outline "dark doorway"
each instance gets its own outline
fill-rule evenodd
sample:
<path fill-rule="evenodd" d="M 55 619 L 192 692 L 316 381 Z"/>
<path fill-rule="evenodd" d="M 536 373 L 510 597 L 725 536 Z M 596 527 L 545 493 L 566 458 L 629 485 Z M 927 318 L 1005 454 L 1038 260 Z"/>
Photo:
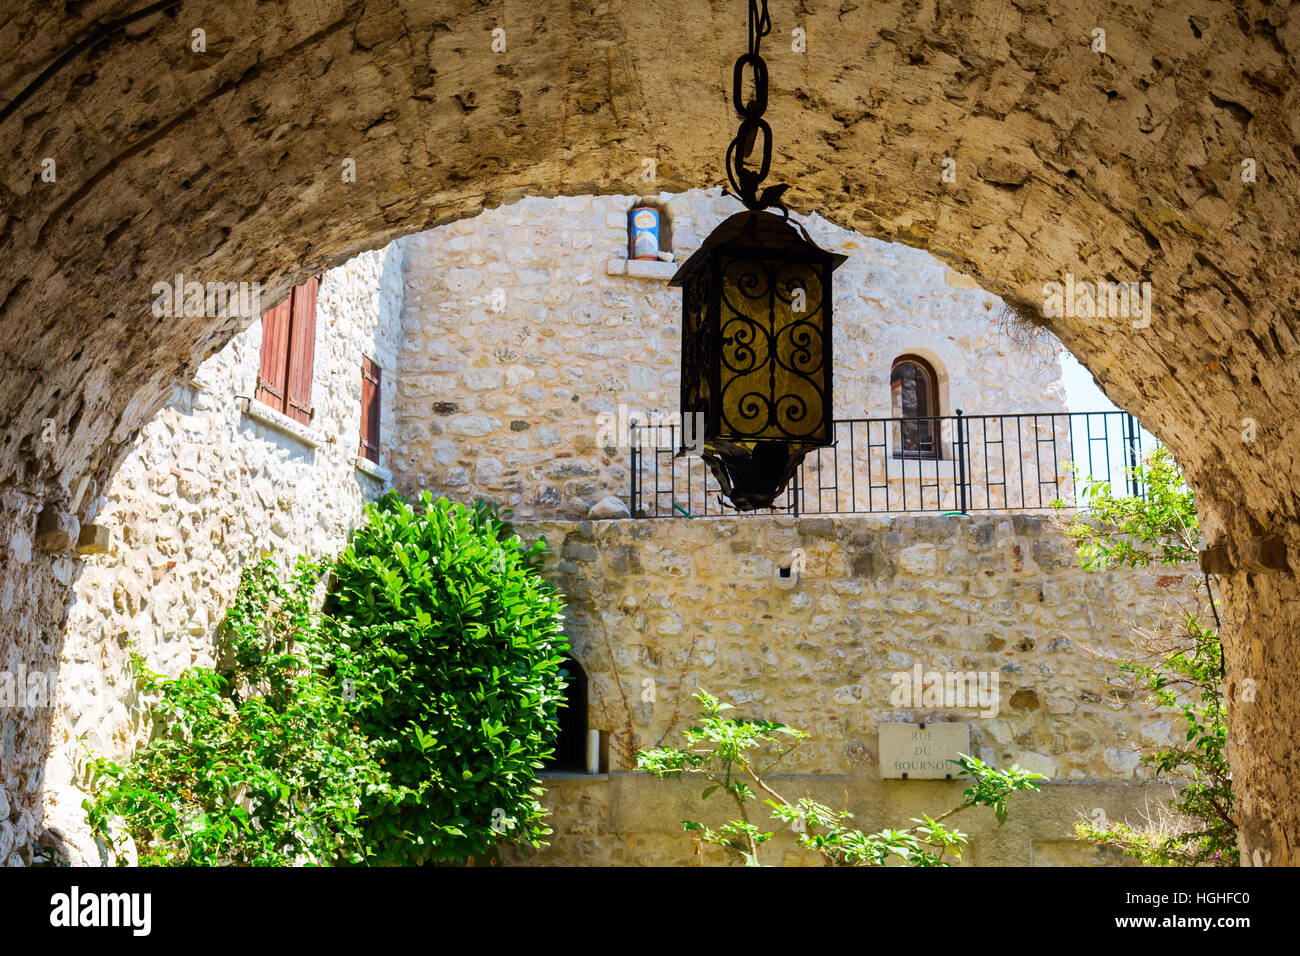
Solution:
<path fill-rule="evenodd" d="M 561 668 L 568 686 L 565 691 L 565 704 L 558 710 L 559 733 L 556 743 L 554 757 L 545 764 L 544 771 L 582 773 L 587 771 L 587 726 L 588 680 L 584 670 L 573 658 L 566 656 Z"/>

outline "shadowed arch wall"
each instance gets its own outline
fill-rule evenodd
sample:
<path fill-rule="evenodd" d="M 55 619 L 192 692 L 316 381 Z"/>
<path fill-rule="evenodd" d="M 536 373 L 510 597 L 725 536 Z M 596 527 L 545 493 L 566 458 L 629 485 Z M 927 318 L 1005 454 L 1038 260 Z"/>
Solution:
<path fill-rule="evenodd" d="M 84 478 L 101 483 L 126 438 L 162 404 L 170 387 L 248 321 L 203 316 L 154 318 L 151 287 L 181 272 L 188 281 L 263 282 L 270 302 L 304 277 L 390 239 L 527 194 L 645 191 L 642 158 L 655 158 L 660 190 L 717 183 L 732 122 L 726 101 L 732 61 L 743 45 L 744 4 L 677 0 L 649 5 L 324 0 L 183 2 L 169 12 L 136 22 L 57 72 L 1 124 L 11 152 L 0 181 L 0 308 L 5 374 L 0 381 L 0 660 L 40 667 L 55 662 Z M 842 9 L 839 3 L 775 4 L 768 57 L 773 79 L 774 179 L 797 183 L 791 201 L 861 233 L 922 246 L 1028 313 L 1039 309 L 1047 280 L 1151 281 L 1155 311 L 1150 327 L 1068 316 L 1046 322 L 1113 398 L 1171 446 L 1198 492 L 1214 566 L 1224 572 L 1228 681 L 1256 680 L 1256 700 L 1237 705 L 1232 754 L 1242 794 L 1243 841 L 1269 863 L 1297 861 L 1299 756 L 1290 747 L 1300 680 L 1291 664 L 1300 606 L 1300 489 L 1300 383 L 1295 312 L 1300 296 L 1300 148 L 1295 124 L 1300 25 L 1283 4 L 1156 1 L 1122 7 L 993 0 L 924 4 L 900 0 Z M 108 0 L 56 6 L 18 1 L 0 32 L 0 90 L 8 103 L 63 51 L 133 6 Z M 19 816 L 34 807 L 40 716 L 18 718 L 1 777 Z M 796 25 L 807 30 L 807 52 L 792 53 L 787 37 Z M 1106 53 L 1089 48 L 1095 27 L 1106 29 Z M 1242 159 L 1254 159 L 1258 181 L 1242 182 Z M 492 51 L 492 29 L 505 28 L 506 51 Z M 193 29 L 206 31 L 206 52 L 191 50 Z M 52 182 L 40 176 L 47 157 L 58 171 Z"/>

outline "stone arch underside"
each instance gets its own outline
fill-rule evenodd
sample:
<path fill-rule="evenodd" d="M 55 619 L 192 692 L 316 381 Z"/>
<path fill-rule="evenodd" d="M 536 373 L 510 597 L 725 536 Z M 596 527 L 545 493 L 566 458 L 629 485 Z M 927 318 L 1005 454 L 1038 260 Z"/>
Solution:
<path fill-rule="evenodd" d="M 152 285 L 181 272 L 187 281 L 262 281 L 268 305 L 304 277 L 388 240 L 528 195 L 646 192 L 642 159 L 656 160 L 657 189 L 676 190 L 722 182 L 721 155 L 735 128 L 728 102 L 733 61 L 745 42 L 740 0 L 663 0 L 655 4 L 358 0 L 185 2 L 132 25 L 60 68 L 0 125 L 11 156 L 0 181 L 0 323 L 5 372 L 0 384 L 0 664 L 57 662 L 70 559 L 42 548 L 38 528 L 58 527 L 83 476 L 106 476 L 129 438 L 162 405 L 170 389 L 248 321 L 152 316 Z M 850 4 L 773 2 L 770 121 L 776 134 L 772 181 L 793 182 L 792 205 L 868 235 L 925 248 L 1028 315 L 1039 315 L 1045 282 L 1075 278 L 1152 282 L 1154 317 L 1148 329 L 1118 319 L 1040 318 L 1095 375 L 1105 392 L 1171 446 L 1197 492 L 1208 541 L 1219 546 L 1229 684 L 1257 681 L 1256 701 L 1235 704 L 1232 746 L 1244 846 L 1267 863 L 1298 862 L 1300 757 L 1293 748 L 1300 678 L 1293 664 L 1300 614 L 1300 365 L 1296 313 L 1300 287 L 1300 110 L 1296 101 L 1300 21 L 1281 4 L 1165 0 L 1103 5 L 990 0 Z M 126 2 L 58 4 L 21 0 L 0 30 L 0 88 L 6 104 L 95 26 L 131 12 Z M 0 781 L 15 807 L 35 813 L 45 727 L 39 716 L 20 720 Z M 807 52 L 789 50 L 794 26 L 807 30 Z M 1106 53 L 1089 48 L 1093 28 L 1106 29 Z M 191 52 L 193 28 L 206 31 L 207 52 Z M 1242 182 L 1242 159 L 1255 160 L 1258 182 Z M 42 158 L 55 159 L 56 181 L 41 181 Z M 505 28 L 506 52 L 492 52 L 493 28 Z M 943 159 L 955 159 L 956 182 L 941 181 Z M 356 182 L 343 182 L 343 160 L 355 160 Z M 1245 418 L 1255 421 L 1255 442 L 1241 440 Z"/>

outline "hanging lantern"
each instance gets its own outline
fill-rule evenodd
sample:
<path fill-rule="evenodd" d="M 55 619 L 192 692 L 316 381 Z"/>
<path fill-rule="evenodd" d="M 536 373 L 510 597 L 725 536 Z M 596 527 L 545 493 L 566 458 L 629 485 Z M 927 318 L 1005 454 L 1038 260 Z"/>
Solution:
<path fill-rule="evenodd" d="M 748 209 L 725 220 L 675 274 L 670 284 L 683 289 L 681 404 L 685 438 L 687 422 L 702 424 L 703 437 L 692 429 L 694 447 L 709 466 L 732 505 L 740 511 L 773 506 L 809 450 L 833 445 L 832 394 L 832 273 L 847 257 L 819 249 L 779 200 L 787 185 L 775 185 L 756 193 L 771 164 L 771 130 L 762 117 L 767 97 L 767 69 L 759 53 L 759 40 L 771 30 L 765 1 L 750 0 L 750 50 L 736 62 L 732 100 L 743 122 L 726 155 L 731 188 Z M 762 159 L 758 171 L 744 166 L 760 132 L 764 135 Z M 741 86 L 746 66 L 753 70 L 754 98 L 742 107 Z"/>

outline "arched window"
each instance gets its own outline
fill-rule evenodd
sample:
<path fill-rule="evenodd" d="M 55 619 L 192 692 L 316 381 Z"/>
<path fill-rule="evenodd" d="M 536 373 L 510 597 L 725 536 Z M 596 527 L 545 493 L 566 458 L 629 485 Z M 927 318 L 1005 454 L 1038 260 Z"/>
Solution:
<path fill-rule="evenodd" d="M 939 423 L 936 417 L 941 414 L 938 396 L 938 378 L 932 366 L 918 355 L 904 354 L 894 360 L 890 379 L 892 416 L 904 420 L 894 425 L 894 457 L 939 458 Z"/>
<path fill-rule="evenodd" d="M 561 669 L 567 684 L 565 692 L 565 705 L 559 708 L 558 718 L 559 730 L 554 756 L 547 762 L 544 771 L 555 772 L 582 773 L 587 772 L 587 736 L 588 679 L 581 665 L 571 657 L 565 656 Z"/>
<path fill-rule="evenodd" d="M 653 199 L 640 199 L 630 208 L 628 214 L 628 258 L 658 260 L 660 253 L 672 253 L 672 227 L 671 214 L 665 204 Z"/>

